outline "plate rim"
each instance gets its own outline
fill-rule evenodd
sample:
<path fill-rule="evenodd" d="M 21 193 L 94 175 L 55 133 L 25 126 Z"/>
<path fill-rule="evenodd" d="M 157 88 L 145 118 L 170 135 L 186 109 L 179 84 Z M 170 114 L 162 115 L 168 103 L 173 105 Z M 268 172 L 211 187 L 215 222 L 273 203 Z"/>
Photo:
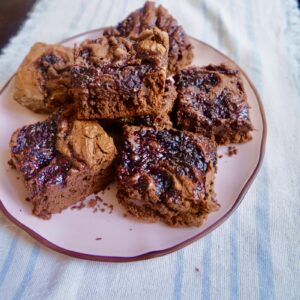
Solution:
<path fill-rule="evenodd" d="M 265 113 L 261 98 L 256 88 L 244 70 L 228 56 L 212 46 L 196 38 L 189 36 L 192 39 L 212 49 L 227 59 L 231 63 L 237 67 L 248 82 L 254 93 L 257 99 L 260 112 L 262 119 L 262 137 L 258 162 L 249 178 L 244 185 L 241 191 L 229 211 L 214 223 L 202 232 L 197 234 L 190 238 L 170 247 L 164 249 L 151 251 L 135 256 L 126 257 L 118 256 L 106 256 L 89 254 L 66 249 L 51 242 L 18 220 L 11 214 L 10 214 L 0 198 L 0 211 L 13 223 L 24 231 L 30 236 L 46 247 L 59 253 L 76 258 L 93 261 L 112 262 L 128 262 L 139 261 L 158 257 L 166 255 L 179 250 L 202 238 L 224 223 L 236 210 L 242 201 L 261 168 L 265 153 L 266 140 L 267 136 L 267 126 Z M 103 30 L 108 27 L 103 27 L 87 31 L 70 37 L 59 42 L 59 44 L 64 43 L 87 34 Z M 0 90 L 0 95 L 2 94 L 15 76 L 15 72 Z"/>

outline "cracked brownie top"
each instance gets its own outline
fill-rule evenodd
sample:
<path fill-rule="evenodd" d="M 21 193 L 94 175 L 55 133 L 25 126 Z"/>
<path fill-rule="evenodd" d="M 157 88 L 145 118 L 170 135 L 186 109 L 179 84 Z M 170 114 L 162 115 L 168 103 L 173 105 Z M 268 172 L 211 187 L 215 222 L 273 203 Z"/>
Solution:
<path fill-rule="evenodd" d="M 243 135 L 252 130 L 252 127 L 249 115 L 249 106 L 240 74 L 238 70 L 222 65 L 211 65 L 204 67 L 198 67 L 194 66 L 184 69 L 175 76 L 175 83 L 177 87 L 178 96 L 177 101 L 177 124 L 184 129 L 198 132 L 210 137 L 215 137 L 218 142 L 226 141 L 233 141 L 236 134 Z"/>
<path fill-rule="evenodd" d="M 81 121 L 73 119 L 71 110 L 60 110 L 51 115 L 47 120 L 23 127 L 15 132 L 11 141 L 11 151 L 13 163 L 21 173 L 25 180 L 29 180 L 34 179 L 37 193 L 45 189 L 45 186 L 52 184 L 64 184 L 70 169 L 73 168 L 77 170 L 87 169 L 91 175 L 101 171 L 103 167 L 102 162 L 116 152 L 112 140 L 99 125 L 97 121 Z"/>
<path fill-rule="evenodd" d="M 170 48 L 168 56 L 168 73 L 170 74 L 178 72 L 182 68 L 191 63 L 193 58 L 192 45 L 186 33 L 173 16 L 161 5 L 156 8 L 154 2 L 147 1 L 143 7 L 133 12 L 125 19 L 116 26 L 117 27 L 107 29 L 104 33 L 104 35 L 116 35 L 134 38 L 138 38 L 141 32 L 145 29 L 156 27 L 168 33 L 170 41 Z"/>
<path fill-rule="evenodd" d="M 73 53 L 72 49 L 59 45 L 49 45 L 41 43 L 36 43 L 25 58 L 18 70 L 16 76 L 14 98 L 22 105 L 38 113 L 45 113 L 54 111 L 58 107 L 71 101 L 68 91 L 70 84 L 70 67 L 73 62 Z"/>
<path fill-rule="evenodd" d="M 154 190 L 156 195 L 161 199 L 166 198 L 172 198 L 175 202 L 180 199 L 182 190 L 179 183 L 190 183 L 190 188 L 193 192 L 193 196 L 197 197 L 198 193 L 205 193 L 205 174 L 208 169 L 209 163 L 216 167 L 216 146 L 209 140 L 203 137 L 195 135 L 191 133 L 169 129 L 156 130 L 155 128 L 147 127 L 133 127 L 125 127 L 123 148 L 121 152 L 120 164 L 118 168 L 118 180 L 122 186 L 128 185 L 132 188 L 136 188 L 141 194 L 150 188 Z M 185 178 L 183 181 L 178 178 Z"/>

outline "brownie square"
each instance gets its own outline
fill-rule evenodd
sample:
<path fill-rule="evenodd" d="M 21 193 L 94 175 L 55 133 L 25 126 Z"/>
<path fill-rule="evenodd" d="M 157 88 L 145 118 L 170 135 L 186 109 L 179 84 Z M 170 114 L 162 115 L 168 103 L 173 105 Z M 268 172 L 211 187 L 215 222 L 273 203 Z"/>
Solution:
<path fill-rule="evenodd" d="M 20 66 L 17 71 L 15 81 L 14 99 L 22 105 L 35 112 L 40 113 L 47 113 L 52 112 L 58 107 L 72 101 L 68 91 L 70 86 L 70 67 L 73 63 L 73 49 L 56 44 L 52 45 L 41 43 L 35 43 L 32 47 Z"/>
<path fill-rule="evenodd" d="M 117 169 L 117 181 L 118 191 L 117 196 L 121 204 L 125 206 L 128 212 L 137 218 L 152 222 L 160 220 L 172 226 L 200 226 L 210 212 L 217 210 L 219 206 L 216 202 L 214 196 L 213 185 L 217 159 L 216 152 L 216 144 L 209 139 L 194 133 L 172 129 L 157 129 L 153 127 L 126 126 L 124 132 L 123 142 Z"/>
<path fill-rule="evenodd" d="M 193 48 L 189 38 L 182 27 L 178 23 L 176 19 L 161 5 L 156 8 L 154 2 L 147 1 L 143 7 L 133 12 L 116 26 L 117 27 L 107 29 L 104 33 L 106 35 L 117 35 L 126 37 L 137 38 L 142 31 L 149 28 L 156 27 L 168 33 L 170 41 L 170 47 L 168 57 L 168 75 L 176 73 L 181 69 L 191 63 L 193 59 Z"/>
<path fill-rule="evenodd" d="M 137 40 L 133 40 L 122 37 L 102 37 L 96 40 L 91 40 L 83 42 L 77 50 L 75 56 L 76 65 L 72 67 L 71 71 L 72 83 L 72 92 L 77 110 L 77 117 L 80 119 L 113 119 L 151 114 L 155 114 L 161 109 L 165 86 L 169 41 L 167 33 L 163 32 L 156 28 L 154 28 L 143 31 Z"/>
<path fill-rule="evenodd" d="M 59 110 L 44 121 L 22 127 L 13 134 L 10 142 L 11 154 L 11 163 L 21 175 L 28 193 L 29 200 L 33 206 L 33 213 L 38 216 L 45 219 L 50 218 L 52 213 L 57 213 L 75 203 L 83 199 L 91 193 L 95 193 L 104 188 L 112 179 L 112 163 L 116 154 L 116 150 L 112 140 L 99 125 L 97 121 L 81 121 L 73 119 L 73 115 L 72 111 L 65 111 Z"/>
<path fill-rule="evenodd" d="M 228 66 L 223 64 L 219 65 L 211 65 L 204 67 L 199 67 L 193 66 L 185 69 L 175 76 L 175 81 L 177 88 L 178 96 L 176 106 L 176 124 L 179 128 L 202 134 L 215 140 L 218 144 L 239 143 L 247 142 L 251 138 L 250 131 L 253 130 L 249 115 L 249 105 L 239 70 L 233 69 Z"/>

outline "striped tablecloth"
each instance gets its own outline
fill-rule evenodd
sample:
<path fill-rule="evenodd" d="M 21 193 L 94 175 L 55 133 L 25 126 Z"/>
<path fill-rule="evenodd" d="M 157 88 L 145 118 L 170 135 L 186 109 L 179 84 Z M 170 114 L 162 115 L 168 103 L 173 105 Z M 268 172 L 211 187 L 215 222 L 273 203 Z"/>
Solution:
<path fill-rule="evenodd" d="M 56 253 L 42 246 L 11 223 L 0 213 L 0 299 L 193 299 L 300 299 L 300 110 L 300 16 L 296 0 L 246 0 L 242 1 L 226 0 L 207 0 L 161 1 L 178 19 L 189 34 L 210 44 L 224 52 L 244 68 L 254 82 L 262 97 L 267 117 L 268 127 L 267 147 L 263 167 L 240 207 L 226 223 L 209 235 L 188 247 L 170 255 L 151 260 L 124 264 L 99 263 L 75 259 Z M 81 0 L 77 1 L 59 0 L 41 0 L 35 6 L 21 30 L 10 42 L 0 57 L 0 87 L 4 84 L 13 73 L 32 44 L 37 41 L 56 42 L 81 32 L 115 23 L 144 2 L 135 0 Z"/>

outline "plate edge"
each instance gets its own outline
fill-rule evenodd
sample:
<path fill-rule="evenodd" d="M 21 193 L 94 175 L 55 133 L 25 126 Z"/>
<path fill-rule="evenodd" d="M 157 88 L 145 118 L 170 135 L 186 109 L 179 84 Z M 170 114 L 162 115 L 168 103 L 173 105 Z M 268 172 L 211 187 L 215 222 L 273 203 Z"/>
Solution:
<path fill-rule="evenodd" d="M 158 257 L 169 254 L 185 247 L 205 236 L 225 222 L 239 206 L 257 175 L 261 167 L 264 158 L 267 133 L 267 127 L 265 114 L 262 102 L 259 94 L 256 88 L 244 70 L 235 63 L 231 58 L 212 46 L 193 37 L 190 38 L 209 47 L 224 57 L 239 69 L 248 82 L 254 93 L 258 101 L 259 109 L 261 114 L 263 126 L 262 131 L 262 137 L 259 158 L 258 162 L 253 172 L 243 187 L 234 204 L 227 213 L 216 222 L 200 233 L 180 243 L 168 248 L 160 250 L 148 252 L 131 257 L 111 256 L 102 256 L 83 253 L 69 250 L 54 244 L 37 233 L 19 221 L 7 211 L 1 199 L 0 200 L 0 209 L 9 220 L 43 245 L 59 253 L 81 259 L 96 261 L 111 262 L 130 262 L 144 260 Z M 97 31 L 101 32 L 106 28 L 99 28 L 82 33 L 66 39 L 59 43 L 64 43 L 89 33 L 97 32 Z M 0 90 L 0 96 L 14 77 L 14 73 Z"/>

